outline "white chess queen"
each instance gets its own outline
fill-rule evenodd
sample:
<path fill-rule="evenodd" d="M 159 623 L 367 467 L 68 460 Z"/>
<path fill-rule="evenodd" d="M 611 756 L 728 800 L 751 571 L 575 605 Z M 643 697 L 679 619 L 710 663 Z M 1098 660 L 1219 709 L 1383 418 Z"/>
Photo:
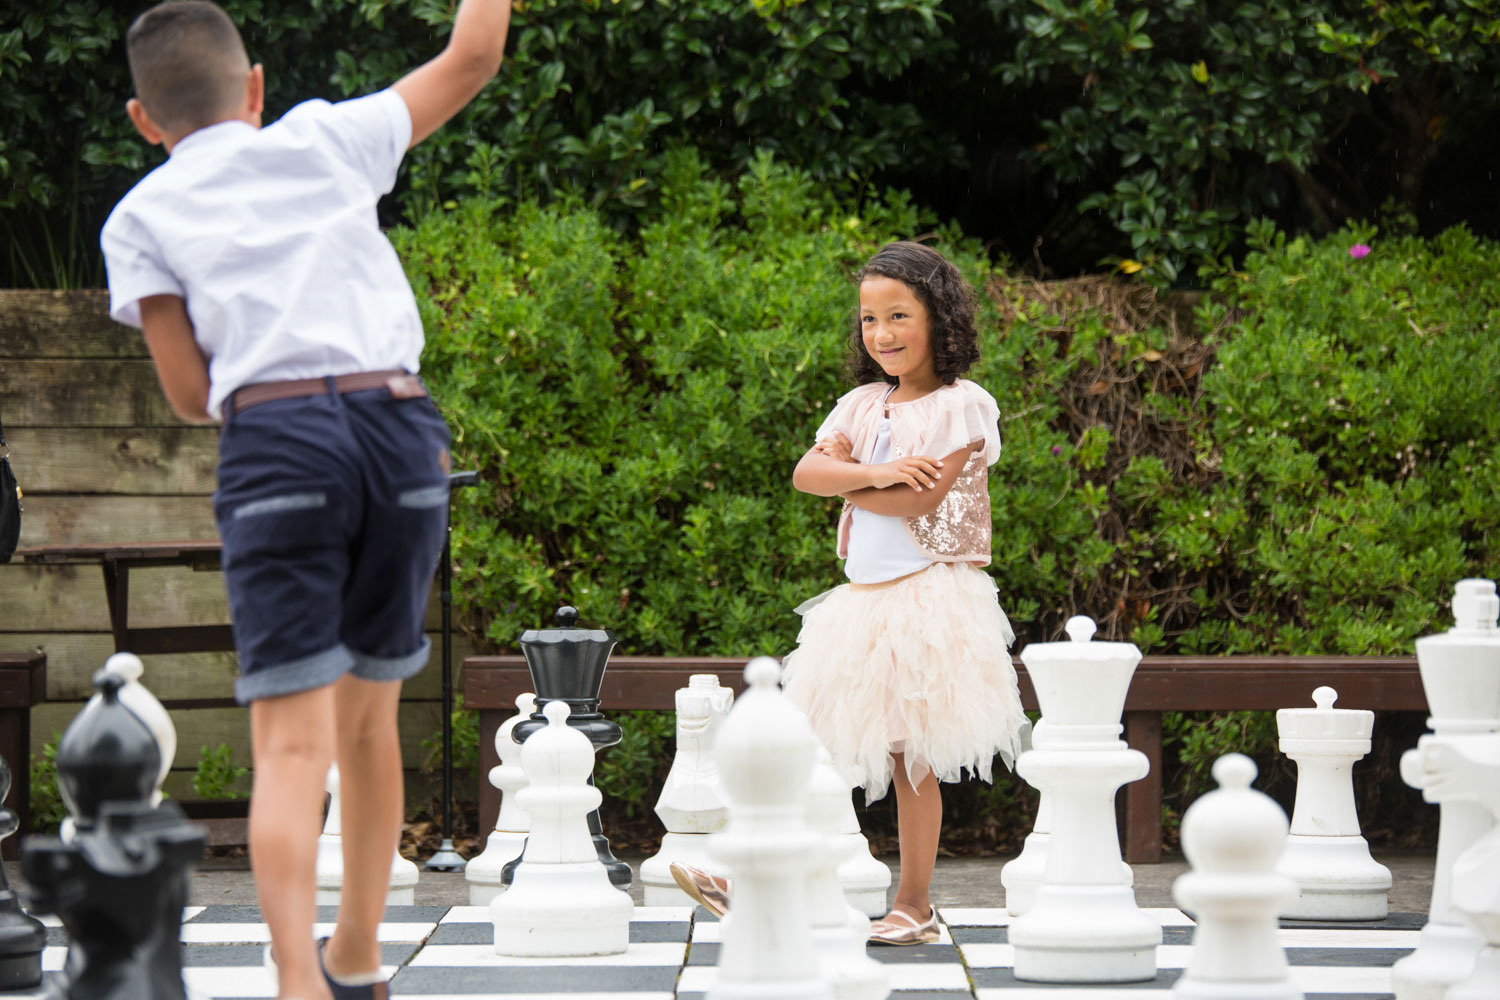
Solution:
<path fill-rule="evenodd" d="M 901 880 L 890 916 L 874 925 L 872 939 L 901 945 L 934 939 L 938 931 L 928 892 L 942 820 L 938 781 L 958 781 L 966 770 L 988 781 L 995 755 L 1011 767 L 1026 723 L 1008 650 L 1014 636 L 989 575 L 991 522 L 986 470 L 999 456 L 998 408 L 984 388 L 959 377 L 978 356 L 969 288 L 960 272 L 938 252 L 916 243 L 892 243 L 879 251 L 860 273 L 858 313 L 851 339 L 853 373 L 865 383 L 841 398 L 792 476 L 797 490 L 847 501 L 839 523 L 838 546 L 849 582 L 797 608 L 804 616 L 797 649 L 785 659 L 785 693 L 807 714 L 841 774 L 873 800 L 882 797 L 894 780 L 902 823 Z"/>

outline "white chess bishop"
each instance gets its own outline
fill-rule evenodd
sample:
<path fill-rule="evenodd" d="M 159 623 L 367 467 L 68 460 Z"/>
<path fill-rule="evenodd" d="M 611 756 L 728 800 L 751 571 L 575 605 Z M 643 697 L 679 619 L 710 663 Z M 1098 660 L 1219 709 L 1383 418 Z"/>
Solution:
<path fill-rule="evenodd" d="M 1313 692 L 1314 708 L 1281 709 L 1276 715 L 1281 751 L 1297 763 L 1298 781 L 1289 839 L 1276 871 L 1297 883 L 1297 898 L 1280 914 L 1285 917 L 1321 920 L 1378 920 L 1387 917 L 1391 872 L 1371 857 L 1368 844 L 1361 834 L 1355 805 L 1352 766 L 1370 751 L 1374 712 L 1365 710 L 1333 708 L 1338 692 L 1324 685 Z"/>
<path fill-rule="evenodd" d="M 571 710 L 563 700 L 551 700 L 542 708 L 548 724 L 531 735 L 521 747 L 521 758 L 529 783 L 518 793 L 519 803 L 531 816 L 531 828 L 524 857 L 515 870 L 511 886 L 489 904 L 494 933 L 494 951 L 500 955 L 526 957 L 581 957 L 622 954 L 627 950 L 633 905 L 627 894 L 615 888 L 597 854 L 588 827 L 587 815 L 601 803 L 602 795 L 588 780 L 594 765 L 594 749 L 585 735 L 565 724 Z"/>
<path fill-rule="evenodd" d="M 1257 771 L 1253 760 L 1241 754 L 1229 754 L 1217 759 L 1211 771 L 1220 788 L 1197 799 L 1184 814 L 1181 827 L 1182 847 L 1192 870 L 1174 882 L 1174 898 L 1197 919 L 1188 967 L 1173 989 L 1173 1000 L 1301 1000 L 1304 995 L 1291 981 L 1285 951 L 1278 941 L 1278 912 L 1296 896 L 1296 883 L 1275 871 L 1287 837 L 1288 823 L 1283 811 L 1271 798 L 1250 787 Z"/>
<path fill-rule="evenodd" d="M 1162 940 L 1161 922 L 1138 908 L 1132 887 L 1132 873 L 1122 860 L 1113 804 L 1119 786 L 1147 775 L 1147 757 L 1120 740 L 1122 712 L 1131 677 L 1141 657 L 1140 649 L 1129 643 L 1093 642 L 1094 621 L 1077 615 L 1064 625 L 1070 641 L 1029 644 L 1021 653 L 1037 693 L 1046 725 L 1044 737 L 1017 760 L 1017 772 L 1049 799 L 1052 822 L 1044 872 L 1032 905 L 1012 922 L 1008 938 L 1014 949 L 1017 980 L 1066 983 L 1142 982 L 1156 977 L 1156 947 Z"/>
<path fill-rule="evenodd" d="M 690 676 L 688 686 L 676 691 L 676 753 L 655 810 L 667 830 L 658 853 L 642 862 L 640 873 L 645 906 L 686 905 L 692 901 L 676 884 L 668 868 L 672 862 L 687 864 L 720 877 L 726 871 L 708 855 L 708 836 L 724 827 L 728 817 L 728 806 L 714 752 L 716 735 L 733 702 L 733 690 L 720 684 L 716 674 L 697 674 Z"/>
<path fill-rule="evenodd" d="M 501 792 L 502 798 L 494 830 L 488 835 L 484 851 L 465 865 L 465 878 L 469 885 L 470 905 L 486 906 L 504 889 L 501 879 L 503 867 L 522 852 L 530 827 L 530 817 L 519 805 L 517 794 L 528 783 L 521 763 L 521 747 L 513 740 L 513 730 L 518 723 L 535 713 L 535 695 L 528 692 L 518 696 L 515 702 L 518 712 L 499 726 L 494 738 L 494 745 L 501 763 L 489 771 L 488 780 Z"/>
<path fill-rule="evenodd" d="M 339 904 L 344 877 L 341 813 L 340 779 L 337 764 L 332 764 L 324 784 L 330 799 L 323 832 L 318 839 L 315 866 L 317 884 L 316 903 L 321 906 Z M 393 855 L 387 901 L 388 906 L 414 906 L 415 888 L 419 880 L 419 870 L 413 862 L 401 856 L 398 849 Z"/>
<path fill-rule="evenodd" d="M 1392 967 L 1392 983 L 1397 1000 L 1442 1000 L 1453 997 L 1452 988 L 1472 977 L 1484 940 L 1462 917 L 1457 897 L 1460 892 L 1482 894 L 1484 882 L 1460 885 L 1456 877 L 1457 861 L 1494 829 L 1497 818 L 1473 795 L 1452 795 L 1443 771 L 1428 769 L 1439 762 L 1455 763 L 1463 756 L 1458 749 L 1474 738 L 1500 734 L 1500 599 L 1492 580 L 1468 579 L 1457 582 L 1452 607 L 1456 626 L 1447 632 L 1417 639 L 1416 649 L 1423 686 L 1429 708 L 1431 733 L 1421 737 L 1416 748 L 1406 752 L 1401 761 L 1402 778 L 1440 806 L 1440 824 L 1429 919 L 1420 934 L 1417 948 Z M 1465 906 L 1483 906 L 1482 901 L 1466 896 Z M 1449 744 L 1453 754 L 1435 749 Z"/>
<path fill-rule="evenodd" d="M 818 743 L 806 718 L 778 689 L 780 668 L 775 660 L 763 656 L 751 661 L 745 669 L 746 688 L 720 729 L 716 755 L 731 807 L 727 825 L 710 840 L 711 855 L 726 866 L 733 882 L 732 909 L 722 921 L 717 979 L 707 992 L 708 1000 L 833 1000 L 833 989 L 821 972 L 813 939 L 807 889 L 808 875 L 827 838 L 806 825 L 806 799 Z"/>

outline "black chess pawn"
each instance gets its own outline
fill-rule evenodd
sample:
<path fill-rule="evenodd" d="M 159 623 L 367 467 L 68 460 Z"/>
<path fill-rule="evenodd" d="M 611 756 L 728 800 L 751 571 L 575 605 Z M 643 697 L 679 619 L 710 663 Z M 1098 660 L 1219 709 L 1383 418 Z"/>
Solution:
<path fill-rule="evenodd" d="M 68 843 L 56 837 L 31 837 L 23 847 L 22 870 L 30 887 L 35 911 L 58 915 L 71 941 L 64 970 L 49 986 L 49 996 L 65 1000 L 186 1000 L 179 929 L 192 866 L 201 856 L 206 842 L 202 830 L 185 819 L 176 804 L 150 805 L 162 751 L 148 726 L 119 701 L 120 677 L 100 671 L 93 680 L 101 693 L 71 722 L 60 743 L 57 757 L 59 790 L 73 817 L 75 830 Z"/>
<path fill-rule="evenodd" d="M 15 893 L 11 890 L 4 869 L 0 866 L 0 991 L 27 989 L 39 985 L 42 978 L 41 954 L 46 943 L 46 929 L 40 922 L 23 911 Z M 16 833 L 19 823 L 15 812 L 0 805 L 0 841 Z M 10 768 L 4 758 L 0 756 L 0 804 L 8 794 L 12 779 Z"/>

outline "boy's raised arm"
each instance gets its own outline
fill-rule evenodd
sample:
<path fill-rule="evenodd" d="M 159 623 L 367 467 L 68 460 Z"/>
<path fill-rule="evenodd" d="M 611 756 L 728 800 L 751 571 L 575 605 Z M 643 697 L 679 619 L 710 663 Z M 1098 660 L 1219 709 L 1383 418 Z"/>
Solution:
<path fill-rule="evenodd" d="M 410 148 L 432 134 L 472 100 L 497 73 L 502 59 L 511 11 L 511 0 L 463 0 L 457 12 L 448 43 L 442 52 L 395 83 L 392 87 L 406 102 L 412 121 Z"/>

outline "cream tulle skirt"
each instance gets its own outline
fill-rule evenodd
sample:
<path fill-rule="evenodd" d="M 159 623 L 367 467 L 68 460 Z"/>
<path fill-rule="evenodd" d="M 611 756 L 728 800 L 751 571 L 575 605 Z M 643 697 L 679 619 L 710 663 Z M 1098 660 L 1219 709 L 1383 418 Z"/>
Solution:
<path fill-rule="evenodd" d="M 986 573 L 968 564 L 935 563 L 924 571 L 888 584 L 865 587 L 843 584 L 796 609 L 804 615 L 797 648 L 784 659 L 783 683 L 786 694 L 806 713 L 844 778 L 865 789 L 867 802 L 882 798 L 890 785 L 895 753 L 902 753 L 913 785 L 932 772 L 942 781 L 957 781 L 966 769 L 988 782 L 996 754 L 1010 767 L 1020 751 L 1021 732 L 1030 725 L 1022 709 L 1008 649 L 1015 637 L 997 598 L 997 588 Z"/>

